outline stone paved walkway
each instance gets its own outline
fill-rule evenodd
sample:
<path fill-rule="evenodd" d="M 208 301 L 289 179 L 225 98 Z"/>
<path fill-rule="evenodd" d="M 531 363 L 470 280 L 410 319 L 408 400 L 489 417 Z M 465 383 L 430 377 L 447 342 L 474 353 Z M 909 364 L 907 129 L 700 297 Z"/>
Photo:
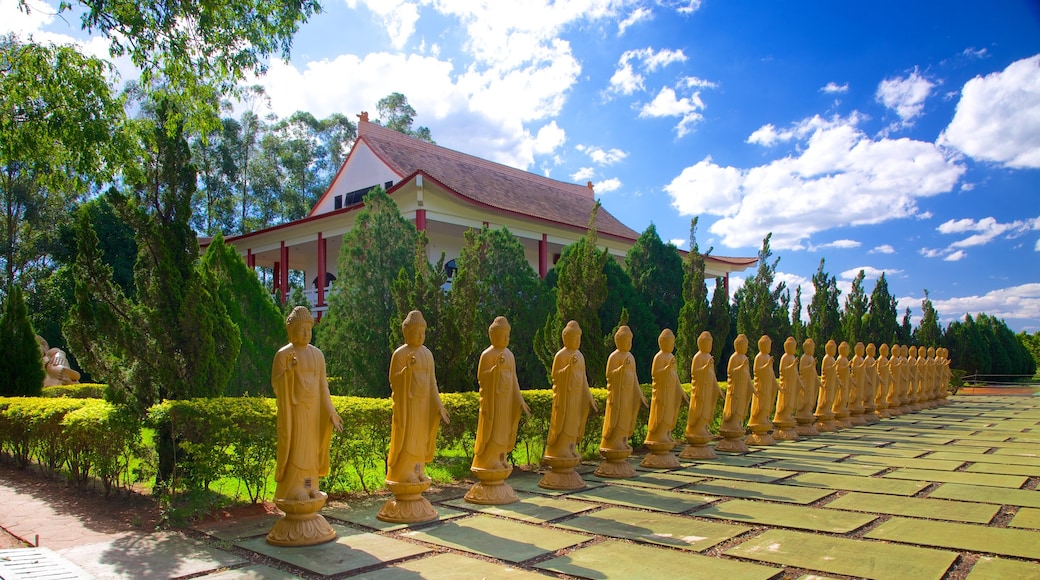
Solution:
<path fill-rule="evenodd" d="M 381 579 L 582 577 L 587 578 L 795 578 L 808 577 L 1040 579 L 1040 396 L 960 396 L 950 405 L 843 431 L 708 461 L 688 462 L 669 472 L 640 470 L 633 480 L 604 480 L 586 473 L 587 489 L 569 493 L 540 491 L 537 474 L 517 472 L 509 480 L 523 501 L 508 506 L 473 506 L 460 499 L 466 489 L 446 490 L 430 497 L 441 516 L 439 521 L 415 526 L 390 526 L 373 518 L 383 500 L 330 504 L 323 512 L 340 534 L 335 542 L 310 548 L 276 548 L 263 540 L 275 516 L 257 516 L 206 524 L 181 532 L 144 533 L 110 529 L 0 483 L 0 526 L 31 543 L 39 533 L 40 544 L 96 578 L 287 578 L 360 577 Z"/>

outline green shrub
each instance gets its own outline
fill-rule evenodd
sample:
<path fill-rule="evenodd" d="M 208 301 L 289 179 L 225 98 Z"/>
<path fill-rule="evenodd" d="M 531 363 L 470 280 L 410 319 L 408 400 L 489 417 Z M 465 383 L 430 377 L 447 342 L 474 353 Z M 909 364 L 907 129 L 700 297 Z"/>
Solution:
<path fill-rule="evenodd" d="M 128 490 L 135 481 L 130 475 L 132 460 L 141 452 L 141 424 L 133 415 L 106 402 L 90 400 L 81 407 L 66 414 L 62 421 L 62 437 L 70 479 L 76 485 L 82 487 L 88 482 L 91 473 L 99 479 L 107 496 L 121 484 Z"/>
<path fill-rule="evenodd" d="M 51 386 L 42 388 L 41 397 L 52 398 L 93 399 L 103 399 L 107 385 L 103 384 L 83 383 L 76 384 Z"/>

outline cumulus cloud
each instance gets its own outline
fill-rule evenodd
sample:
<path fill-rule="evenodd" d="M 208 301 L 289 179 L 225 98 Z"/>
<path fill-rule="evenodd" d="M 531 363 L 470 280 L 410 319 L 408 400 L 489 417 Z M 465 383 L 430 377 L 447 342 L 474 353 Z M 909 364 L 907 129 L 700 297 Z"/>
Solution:
<path fill-rule="evenodd" d="M 678 248 L 683 248 L 688 242 L 688 240 L 683 238 L 675 238 L 670 240 L 667 242 L 671 244 Z"/>
<path fill-rule="evenodd" d="M 619 22 L 618 27 L 618 36 L 623 35 L 628 28 L 639 22 L 649 20 L 653 18 L 653 14 L 650 9 L 643 7 L 638 7 L 626 18 Z"/>
<path fill-rule="evenodd" d="M 983 295 L 974 295 L 940 300 L 932 299 L 933 305 L 940 314 L 942 319 L 948 321 L 963 319 L 966 314 L 975 315 L 981 311 L 997 318 L 1019 320 L 1040 320 L 1040 283 L 1028 283 L 990 291 Z"/>
<path fill-rule="evenodd" d="M 1040 215 L 1038 217 L 1004 223 L 998 222 L 994 217 L 988 217 L 977 220 L 970 218 L 945 221 L 935 229 L 942 234 L 963 236 L 965 234 L 970 234 L 951 243 L 944 249 L 925 248 L 920 251 L 922 255 L 929 258 L 942 257 L 946 261 L 959 261 L 968 255 L 963 248 L 968 248 L 986 245 L 999 238 L 1014 239 L 1022 236 L 1029 232 L 1040 230 Z"/>
<path fill-rule="evenodd" d="M 966 253 L 962 250 L 957 250 L 951 253 L 950 253 L 944 257 L 944 261 L 959 261 L 965 257 Z"/>
<path fill-rule="evenodd" d="M 622 187 L 622 182 L 617 178 L 610 178 L 594 183 L 594 191 L 597 193 L 606 193 L 618 190 Z"/>
<path fill-rule="evenodd" d="M 608 94 L 630 95 L 638 91 L 644 91 L 645 75 L 676 62 L 684 62 L 688 59 L 682 50 L 663 49 L 656 52 L 651 46 L 643 49 L 628 50 L 623 53 L 619 59 L 617 67 L 610 80 Z"/>
<path fill-rule="evenodd" d="M 917 215 L 917 199 L 951 191 L 966 169 L 954 159 L 948 159 L 935 144 L 903 138 L 870 138 L 856 126 L 859 117 L 855 115 L 846 118 L 823 119 L 815 116 L 784 131 L 773 129 L 775 140 L 799 140 L 796 153 L 757 167 L 743 169 L 716 165 L 710 157 L 686 168 L 664 188 L 681 215 L 713 214 L 722 217 L 711 225 L 709 231 L 719 236 L 723 245 L 734 248 L 757 246 L 766 233 L 773 232 L 772 245 L 775 249 L 806 249 L 813 234 L 837 228 L 878 223 Z M 768 142 L 759 132 L 759 143 Z"/>
<path fill-rule="evenodd" d="M 894 247 L 888 244 L 882 244 L 868 251 L 868 253 L 892 254 L 896 253 Z"/>
<path fill-rule="evenodd" d="M 664 87 L 652 101 L 643 105 L 638 116 L 644 118 L 680 117 L 680 120 L 674 129 L 679 139 L 690 132 L 695 124 L 704 117 L 700 112 L 706 107 L 700 97 L 700 92 L 695 92 L 687 97 L 678 97 L 674 88 Z"/>
<path fill-rule="evenodd" d="M 874 280 L 879 278 L 883 272 L 888 277 L 902 272 L 902 269 L 881 269 L 870 266 L 860 266 L 862 267 L 851 268 L 840 273 L 840 278 L 847 280 L 852 280 L 856 278 L 861 270 L 863 271 L 865 280 Z"/>
<path fill-rule="evenodd" d="M 849 88 L 848 82 L 840 85 L 832 81 L 826 84 L 825 86 L 820 88 L 819 91 L 828 94 L 843 94 L 848 92 Z"/>
<path fill-rule="evenodd" d="M 416 23 L 419 19 L 418 4 L 408 0 L 380 0 L 376 2 L 363 0 L 364 5 L 375 15 L 384 27 L 391 43 L 397 49 L 403 48 L 414 32 Z M 346 5 L 353 10 L 359 6 L 359 0 L 346 0 Z"/>
<path fill-rule="evenodd" d="M 579 151 L 586 154 L 595 163 L 599 165 L 612 165 L 626 158 L 629 154 L 622 150 L 614 148 L 607 150 L 594 146 L 589 146 L 580 144 L 574 147 Z"/>
<path fill-rule="evenodd" d="M 963 87 L 954 117 L 941 136 L 940 143 L 953 147 L 974 159 L 997 163 L 1010 168 L 1040 168 L 1040 54 L 1012 63 L 1002 71 L 969 80 Z"/>
<path fill-rule="evenodd" d="M 896 77 L 883 80 L 879 85 L 875 96 L 878 102 L 895 111 L 905 125 L 911 124 L 915 118 L 921 114 L 925 101 L 931 93 L 936 84 L 920 75 L 919 71 L 915 70 L 905 77 Z"/>
<path fill-rule="evenodd" d="M 830 249 L 830 248 L 839 249 L 851 249 L 860 247 L 862 245 L 860 241 L 845 239 L 834 240 L 836 241 L 811 246 L 811 250 Z"/>
<path fill-rule="evenodd" d="M 571 179 L 575 182 L 582 182 L 590 180 L 595 176 L 595 172 L 594 168 L 590 167 L 582 167 L 577 171 L 570 175 Z"/>

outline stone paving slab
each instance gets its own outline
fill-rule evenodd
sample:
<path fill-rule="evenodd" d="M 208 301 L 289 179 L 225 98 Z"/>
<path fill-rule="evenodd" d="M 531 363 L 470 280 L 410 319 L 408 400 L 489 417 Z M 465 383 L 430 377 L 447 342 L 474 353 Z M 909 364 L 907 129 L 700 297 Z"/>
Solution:
<path fill-rule="evenodd" d="M 834 533 L 847 533 L 866 525 L 875 520 L 877 516 L 836 510 L 776 504 L 738 499 L 716 504 L 690 514 L 699 517 L 704 517 L 756 524 Z"/>
<path fill-rule="evenodd" d="M 882 540 L 974 551 L 1036 559 L 1040 559 L 1040 534 L 1026 530 L 995 528 L 969 524 L 944 522 L 894 517 L 867 533 L 866 537 Z"/>
<path fill-rule="evenodd" d="M 1009 527 L 1022 528 L 1027 528 L 1040 530 L 1040 508 L 1020 508 L 1014 517 L 1008 524 Z"/>
<path fill-rule="evenodd" d="M 381 531 L 392 531 L 411 527 L 429 525 L 430 521 L 416 524 L 409 524 L 385 522 L 375 517 L 390 496 L 384 496 L 378 498 L 348 503 L 344 502 L 338 502 L 333 507 L 326 506 L 321 513 L 327 517 L 352 523 L 369 529 Z M 440 520 L 447 520 L 467 515 L 467 512 L 434 503 L 433 507 L 438 514 Z M 431 501 L 438 501 L 438 496 L 426 497 Z M 460 493 L 453 496 L 458 498 Z"/>
<path fill-rule="evenodd" d="M 445 580 L 469 580 L 477 578 L 502 578 L 524 580 L 545 579 L 543 575 L 514 567 L 452 553 L 443 553 L 428 557 L 404 562 L 391 567 L 364 574 L 365 578 L 371 580 L 414 580 L 422 578 Z"/>
<path fill-rule="evenodd" d="M 717 500 L 717 497 L 705 496 L 678 492 L 621 486 L 603 486 L 574 493 L 571 497 L 588 501 L 673 513 L 681 513 Z"/>
<path fill-rule="evenodd" d="M 1021 456 L 996 453 L 991 454 L 942 451 L 936 451 L 926 456 L 926 458 L 945 459 L 950 459 L 974 462 L 995 463 L 1007 465 L 1015 465 L 1040 466 L 1040 457 Z"/>
<path fill-rule="evenodd" d="M 1032 452 L 1024 450 L 1014 449 L 997 449 L 993 451 L 994 455 L 1016 456 L 1030 458 L 1040 458 L 1040 452 Z"/>
<path fill-rule="evenodd" d="M 877 513 L 953 521 L 986 524 L 999 512 L 1000 506 L 988 504 L 912 497 L 897 497 L 866 493 L 851 492 L 826 504 L 826 508 L 872 513 Z"/>
<path fill-rule="evenodd" d="M 594 504 L 560 498 L 547 497 L 527 494 L 518 494 L 520 498 L 519 502 L 503 505 L 482 505 L 469 503 L 462 499 L 446 502 L 448 505 L 462 509 L 533 523 L 544 523 L 597 508 Z"/>
<path fill-rule="evenodd" d="M 1018 475 L 1030 477 L 1040 477 L 1040 466 L 1012 465 L 1004 465 L 996 463 L 987 463 L 979 462 L 971 465 L 966 468 L 966 472 L 988 473 L 993 474 L 1014 475 Z"/>
<path fill-rule="evenodd" d="M 701 578 L 725 578 L 729 580 L 767 580 L 779 574 L 781 570 L 760 565 L 692 554 L 672 550 L 616 541 L 605 541 L 541 563 L 536 566 L 545 570 L 583 578 L 626 580 L 636 578 L 691 578 L 692 573 Z"/>
<path fill-rule="evenodd" d="M 1026 442 L 1004 441 L 1002 442 L 978 440 L 975 438 L 965 438 L 954 442 L 950 447 L 959 448 L 963 448 L 969 451 L 984 448 L 1017 449 L 1025 451 L 1036 450 L 1036 442 Z"/>
<path fill-rule="evenodd" d="M 754 467 L 742 467 L 722 465 L 699 464 L 684 469 L 675 473 L 683 473 L 695 476 L 731 479 L 759 482 L 771 482 L 797 474 L 793 471 L 783 471 L 778 469 Z"/>
<path fill-rule="evenodd" d="M 784 484 L 866 492 L 871 493 L 905 496 L 912 496 L 929 486 L 929 482 L 862 477 L 821 473 L 806 473 L 784 480 Z"/>
<path fill-rule="evenodd" d="M 206 534 L 220 540 L 231 541 L 267 534 L 273 526 L 282 516 L 278 514 L 268 514 L 266 515 L 230 519 L 218 522 L 209 522 L 193 526 L 192 529 Z"/>
<path fill-rule="evenodd" d="M 403 537 L 516 563 L 580 544 L 593 538 L 588 536 L 483 515 L 446 522 L 420 530 L 409 530 L 402 533 Z"/>
<path fill-rule="evenodd" d="M 847 443 L 831 445 L 826 446 L 823 450 L 849 454 L 854 456 L 863 454 L 867 454 L 884 456 L 912 458 L 922 456 L 926 451 L 902 449 L 898 449 L 890 447 L 879 447 L 861 446 L 852 442 Z"/>
<path fill-rule="evenodd" d="M 899 442 L 916 444 L 946 446 L 957 439 L 952 437 L 921 435 L 903 435 L 896 433 L 886 433 L 884 434 L 872 434 L 864 436 L 864 439 L 898 443 Z"/>
<path fill-rule="evenodd" d="M 555 524 L 556 527 L 575 531 L 643 542 L 687 550 L 702 551 L 752 529 L 744 526 L 702 521 L 688 517 L 612 507 Z"/>
<path fill-rule="evenodd" d="M 626 486 L 668 490 L 677 488 L 698 481 L 702 481 L 702 478 L 692 478 L 682 474 L 662 472 L 639 473 L 636 477 L 628 478 L 603 478 L 593 475 L 585 477 L 586 481 L 594 481 L 601 484 L 624 485 Z"/>
<path fill-rule="evenodd" d="M 1028 478 L 1024 476 L 1017 476 L 962 472 L 949 472 L 932 470 L 900 468 L 885 474 L 884 478 L 926 481 L 941 483 L 960 483 L 974 485 L 1017 489 L 1024 485 Z"/>
<path fill-rule="evenodd" d="M 908 578 L 940 580 L 958 557 L 957 553 L 939 550 L 842 538 L 784 530 L 771 530 L 726 551 L 727 555 L 818 571 L 864 578 L 904 580 Z"/>
<path fill-rule="evenodd" d="M 834 493 L 833 490 L 787 485 L 717 479 L 706 483 L 700 483 L 687 487 L 683 491 L 707 494 L 707 495 L 760 500 L 807 505 Z"/>
<path fill-rule="evenodd" d="M 1040 508 L 1040 491 L 1032 490 L 1015 490 L 992 487 L 953 483 L 944 483 L 930 493 L 928 497 L 933 498 L 948 499 L 1006 505 Z"/>
<path fill-rule="evenodd" d="M 204 580 L 291 580 L 298 579 L 299 576 L 260 564 L 256 564 L 244 567 L 227 570 L 219 573 L 203 576 Z"/>
<path fill-rule="evenodd" d="M 807 459 L 783 459 L 769 464 L 765 467 L 773 467 L 798 472 L 813 472 L 842 475 L 861 476 L 870 476 L 881 472 L 889 468 L 883 465 L 856 464 L 847 462 L 839 463 L 831 463 L 824 461 L 815 461 Z"/>
<path fill-rule="evenodd" d="M 705 461 L 689 462 L 687 460 L 679 459 L 685 468 L 691 465 L 703 465 L 707 464 L 716 465 L 722 465 L 742 467 L 751 467 L 772 461 L 772 458 L 755 453 L 745 454 L 741 455 L 718 452 L 715 459 Z"/>
<path fill-rule="evenodd" d="M 167 578 L 197 574 L 246 563 L 242 557 L 193 541 L 178 531 L 147 533 L 120 536 L 110 541 L 71 547 L 54 551 L 83 570 L 95 578 Z"/>
<path fill-rule="evenodd" d="M 245 540 L 234 543 L 239 547 L 281 561 L 316 574 L 331 575 L 352 572 L 429 552 L 430 549 L 420 545 L 334 524 L 333 528 L 337 533 L 337 538 L 333 541 L 315 546 L 301 547 L 281 547 L 268 544 L 264 537 Z"/>
<path fill-rule="evenodd" d="M 1004 579 L 1027 580 L 1040 580 L 1040 564 L 982 556 L 975 564 L 967 576 L 966 580 L 985 580 Z"/>
<path fill-rule="evenodd" d="M 761 450 L 757 455 L 778 459 L 812 459 L 817 461 L 834 462 L 848 457 L 850 453 L 838 453 L 827 451 L 814 450 L 810 451 L 799 449 L 772 447 Z"/>
<path fill-rule="evenodd" d="M 514 471 L 514 475 L 506 480 L 516 492 L 521 492 L 532 493 L 555 497 L 561 496 L 573 493 L 573 490 L 552 490 L 539 487 L 538 484 L 542 477 L 542 474 L 536 473 L 527 473 L 520 475 L 516 475 Z M 582 475 L 586 485 L 585 489 L 602 486 L 602 484 L 590 480 Z"/>
<path fill-rule="evenodd" d="M 863 464 L 882 465 L 888 467 L 896 467 L 922 469 L 927 469 L 941 471 L 954 471 L 965 463 L 963 461 L 949 460 L 895 457 L 876 455 L 861 455 L 850 458 L 846 463 Z"/>

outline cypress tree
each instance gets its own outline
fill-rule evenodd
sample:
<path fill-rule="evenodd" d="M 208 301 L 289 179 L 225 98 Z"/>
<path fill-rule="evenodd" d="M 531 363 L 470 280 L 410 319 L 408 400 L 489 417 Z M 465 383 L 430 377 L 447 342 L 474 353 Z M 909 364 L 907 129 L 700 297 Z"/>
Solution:
<path fill-rule="evenodd" d="M 0 317 L 0 371 L 0 396 L 36 396 L 40 394 L 45 376 L 40 348 L 28 316 L 21 289 L 18 285 L 12 284 L 9 288 Z"/>
<path fill-rule="evenodd" d="M 708 328 L 713 338 L 712 354 L 715 359 L 717 376 L 726 377 L 728 358 L 724 356 L 725 349 L 733 347 L 729 342 L 731 326 L 731 319 L 729 299 L 723 278 L 717 277 L 715 281 L 715 285 L 709 310 Z"/>
<path fill-rule="evenodd" d="M 677 327 L 679 311 L 683 304 L 682 287 L 684 275 L 683 262 L 675 246 L 663 242 L 659 236 L 655 226 L 651 223 L 639 237 L 626 256 L 625 267 L 635 289 L 643 299 L 654 317 L 654 324 L 658 330 L 668 328 L 674 331 Z"/>
<path fill-rule="evenodd" d="M 697 217 L 691 219 L 690 234 L 690 250 L 684 263 L 684 274 L 682 291 L 683 304 L 679 312 L 679 320 L 676 335 L 675 355 L 677 360 L 678 372 L 681 381 L 689 383 L 692 360 L 697 351 L 697 338 L 701 332 L 708 328 L 709 316 L 709 308 L 705 278 L 705 266 L 704 255 L 700 253 L 696 239 Z"/>
<path fill-rule="evenodd" d="M 836 280 L 833 276 L 829 276 L 824 270 L 825 262 L 821 259 L 817 272 L 813 275 L 814 295 L 808 307 L 809 322 L 806 329 L 807 336 L 813 339 L 816 345 L 818 357 L 822 352 L 826 342 L 833 339 L 840 342 L 841 333 L 839 307 L 840 291 L 837 287 Z"/>
<path fill-rule="evenodd" d="M 863 331 L 863 319 L 868 310 L 867 298 L 863 286 L 865 275 L 864 270 L 860 270 L 852 282 L 849 293 L 846 297 L 844 307 L 840 317 L 843 338 L 852 346 L 859 342 L 869 342 Z"/>

